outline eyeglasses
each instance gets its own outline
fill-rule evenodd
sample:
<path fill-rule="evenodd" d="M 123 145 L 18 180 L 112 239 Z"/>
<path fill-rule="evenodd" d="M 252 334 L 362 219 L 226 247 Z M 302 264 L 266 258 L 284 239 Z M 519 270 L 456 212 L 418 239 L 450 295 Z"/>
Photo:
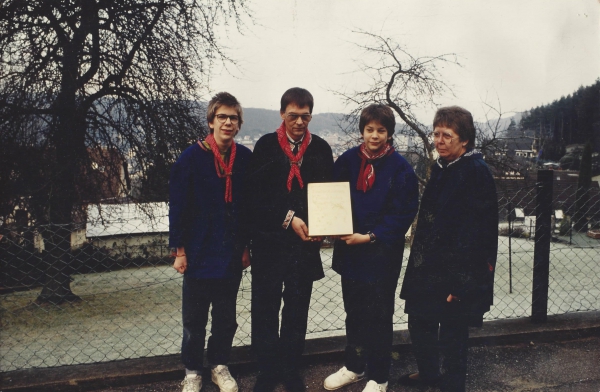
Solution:
<path fill-rule="evenodd" d="M 448 133 L 438 132 L 432 132 L 431 134 L 430 132 L 430 136 L 434 141 L 437 140 L 443 140 L 445 144 L 446 143 L 450 143 L 459 136 L 454 136 L 454 137 Z"/>
<path fill-rule="evenodd" d="M 222 114 L 218 114 L 215 116 L 220 123 L 224 123 L 229 119 L 232 124 L 237 124 L 239 121 L 239 116 L 235 115 L 228 115 Z"/>
<path fill-rule="evenodd" d="M 303 122 L 308 122 L 311 120 L 312 116 L 311 114 L 303 114 L 290 113 L 286 114 L 286 119 L 290 121 L 296 121 L 299 119 L 297 118 L 301 118 Z"/>

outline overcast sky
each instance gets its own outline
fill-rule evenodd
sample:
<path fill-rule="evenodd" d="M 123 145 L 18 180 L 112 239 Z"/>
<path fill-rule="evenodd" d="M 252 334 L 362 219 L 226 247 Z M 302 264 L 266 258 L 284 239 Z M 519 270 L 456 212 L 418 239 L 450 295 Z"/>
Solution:
<path fill-rule="evenodd" d="M 314 113 L 347 111 L 341 100 L 327 90 L 340 90 L 348 87 L 365 88 L 369 82 L 358 70 L 356 60 L 365 55 L 353 44 L 362 39 L 352 30 L 363 30 L 394 38 L 416 57 L 456 53 L 462 67 L 444 68 L 444 80 L 452 86 L 455 96 L 438 97 L 439 105 L 457 104 L 470 109 L 478 120 L 484 119 L 482 100 L 494 104 L 499 100 L 503 112 L 521 111 L 550 102 L 574 91 L 580 86 L 592 84 L 600 75 L 600 0 L 297 0 L 255 0 L 249 3 L 257 24 L 248 24 L 244 36 L 230 30 L 226 42 L 230 54 L 241 66 L 230 75 L 217 67 L 210 83 L 211 92 L 229 91 L 239 99 L 243 106 L 278 110 L 280 97 L 287 88 L 297 86 L 308 88 L 315 97 Z M 421 121 L 430 122 L 435 109 L 428 108 L 417 113 Z"/>

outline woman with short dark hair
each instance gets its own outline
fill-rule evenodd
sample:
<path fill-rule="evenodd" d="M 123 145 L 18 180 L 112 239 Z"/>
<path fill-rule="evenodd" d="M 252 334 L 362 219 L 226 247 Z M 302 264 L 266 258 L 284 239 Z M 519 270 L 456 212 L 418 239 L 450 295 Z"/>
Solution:
<path fill-rule="evenodd" d="M 345 366 L 324 380 L 324 389 L 333 390 L 361 380 L 366 375 L 368 380 L 364 392 L 384 392 L 387 388 L 391 358 L 393 327 L 394 299 L 403 257 L 405 235 L 416 214 L 418 206 L 418 185 L 416 176 L 411 166 L 392 146 L 395 123 L 394 115 L 391 109 L 385 105 L 375 104 L 367 107 L 362 111 L 359 124 L 363 142 L 359 147 L 352 148 L 340 156 L 334 166 L 334 181 L 350 181 L 353 222 L 353 234 L 343 236 L 336 241 L 333 256 L 333 269 L 341 275 L 343 297 L 346 314 L 346 328 L 347 340 Z"/>
<path fill-rule="evenodd" d="M 432 135 L 439 158 L 432 168 L 430 178 L 422 195 L 417 227 L 401 291 L 400 298 L 405 299 L 405 311 L 408 315 L 408 326 L 419 372 L 402 376 L 399 383 L 406 385 L 438 385 L 442 391 L 460 392 L 465 390 L 467 363 L 468 326 L 481 327 L 484 315 L 493 303 L 494 271 L 497 257 L 498 225 L 498 210 L 495 184 L 491 173 L 481 154 L 474 149 L 475 129 L 471 114 L 465 109 L 455 106 L 438 109 L 434 119 L 434 131 Z M 444 355 L 443 374 L 439 371 L 439 350 Z"/>

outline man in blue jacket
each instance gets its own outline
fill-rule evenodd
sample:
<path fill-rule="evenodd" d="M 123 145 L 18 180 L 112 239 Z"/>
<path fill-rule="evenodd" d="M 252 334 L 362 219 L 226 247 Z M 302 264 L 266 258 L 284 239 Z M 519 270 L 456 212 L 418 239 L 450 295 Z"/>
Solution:
<path fill-rule="evenodd" d="M 234 143 L 234 138 L 242 124 L 242 108 L 236 98 L 229 93 L 223 92 L 215 95 L 208 104 L 207 117 L 210 134 L 185 150 L 172 168 L 169 186 L 170 190 L 169 210 L 170 232 L 169 245 L 173 248 L 175 259 L 173 267 L 184 276 L 182 294 L 182 316 L 183 322 L 182 361 L 186 368 L 186 377 L 182 383 L 184 392 L 198 392 L 202 386 L 203 355 L 209 307 L 212 303 L 212 326 L 207 348 L 207 355 L 213 382 L 218 385 L 221 392 L 238 392 L 238 386 L 230 374 L 227 365 L 236 329 L 236 301 L 243 268 L 250 264 L 249 255 L 240 227 L 240 211 L 247 164 L 252 152 L 242 145 Z"/>

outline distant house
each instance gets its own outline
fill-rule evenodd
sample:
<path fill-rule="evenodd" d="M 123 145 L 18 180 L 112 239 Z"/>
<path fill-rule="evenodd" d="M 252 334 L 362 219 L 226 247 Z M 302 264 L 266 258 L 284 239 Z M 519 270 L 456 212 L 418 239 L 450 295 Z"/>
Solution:
<path fill-rule="evenodd" d="M 535 215 L 537 188 L 536 189 L 537 177 L 534 175 L 526 175 L 520 178 L 496 177 L 495 179 L 498 195 L 499 204 L 501 209 L 507 209 L 510 201 L 513 208 L 522 210 L 525 216 Z M 553 171 L 554 180 L 553 183 L 553 208 L 556 210 L 562 210 L 562 214 L 572 216 L 575 211 L 578 180 L 578 171 Z M 595 220 L 600 220 L 600 187 L 598 182 L 593 181 L 589 191 L 589 210 L 587 214 L 590 219 Z"/>
<path fill-rule="evenodd" d="M 516 157 L 531 158 L 532 158 L 536 157 L 537 153 L 537 151 L 535 150 L 530 150 L 532 149 L 528 150 L 515 150 L 514 152 Z"/>
<path fill-rule="evenodd" d="M 584 145 L 582 144 L 570 144 L 565 147 L 565 153 L 568 154 L 578 154 L 582 152 L 584 148 Z"/>
<path fill-rule="evenodd" d="M 238 143 L 244 145 L 252 150 L 253 150 L 254 146 L 254 142 L 255 143 L 253 139 L 250 135 L 245 135 L 242 137 L 238 137 L 236 141 Z"/>
<path fill-rule="evenodd" d="M 141 203 L 139 204 L 110 204 L 90 205 L 87 210 L 87 219 L 85 231 L 85 238 L 96 247 L 106 249 L 110 255 L 116 258 L 125 257 L 132 258 L 165 257 L 169 255 L 168 247 L 168 236 L 169 228 L 167 203 Z"/>
<path fill-rule="evenodd" d="M 127 161 L 121 152 L 113 148 L 108 148 L 101 147 L 88 149 L 90 162 L 90 166 L 83 169 L 83 173 L 79 180 L 80 186 L 80 190 L 83 194 L 83 199 L 88 202 L 100 202 L 109 199 L 117 200 L 127 195 L 130 182 L 127 166 Z"/>
<path fill-rule="evenodd" d="M 78 195 L 84 203 L 96 203 L 110 200 L 114 202 L 122 199 L 128 195 L 130 185 L 126 159 L 120 151 L 114 148 L 97 147 L 87 149 L 86 161 L 78 167 L 77 177 L 75 185 Z M 24 190 L 33 188 L 42 195 L 45 188 L 51 188 L 45 182 L 47 178 L 49 167 L 47 161 L 39 161 L 39 170 L 30 170 L 27 175 L 22 174 L 15 177 L 19 179 L 16 183 L 7 188 L 10 192 L 10 198 L 5 200 L 0 218 L 0 226 L 9 226 L 27 227 L 37 224 L 36 219 L 43 215 L 41 212 L 44 207 L 40 202 L 45 196 L 33 197 Z M 51 155 L 54 151 L 52 147 L 36 147 L 26 146 L 16 151 L 24 156 L 36 156 Z"/>

